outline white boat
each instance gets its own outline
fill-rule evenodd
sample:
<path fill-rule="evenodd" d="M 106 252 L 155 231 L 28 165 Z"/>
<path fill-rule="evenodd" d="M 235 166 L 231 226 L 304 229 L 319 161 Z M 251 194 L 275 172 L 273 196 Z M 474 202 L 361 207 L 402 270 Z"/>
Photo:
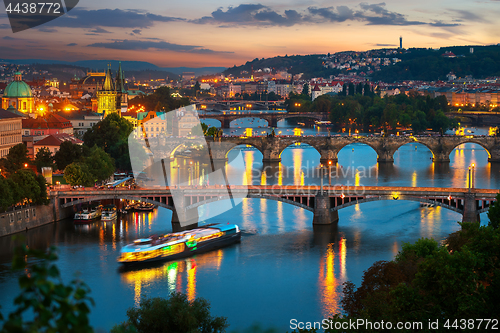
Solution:
<path fill-rule="evenodd" d="M 76 223 L 89 223 L 97 219 L 101 216 L 101 212 L 102 206 L 100 205 L 95 205 L 93 206 L 89 206 L 84 208 L 76 213 L 75 212 L 74 221 Z"/>
<path fill-rule="evenodd" d="M 117 217 L 117 213 L 116 206 L 114 205 L 107 205 L 103 207 L 102 211 L 101 220 L 104 221 L 112 221 L 116 219 Z"/>

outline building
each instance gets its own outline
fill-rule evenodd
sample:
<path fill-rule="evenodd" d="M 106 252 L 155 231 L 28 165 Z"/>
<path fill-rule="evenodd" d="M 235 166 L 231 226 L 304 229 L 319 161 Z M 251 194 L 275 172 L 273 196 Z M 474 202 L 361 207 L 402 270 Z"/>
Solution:
<path fill-rule="evenodd" d="M 172 135 L 172 125 L 167 126 L 166 113 L 158 111 L 150 111 L 148 112 L 140 112 L 137 114 L 137 118 L 139 133 L 148 138 L 155 137 L 168 136 Z"/>
<path fill-rule="evenodd" d="M 40 149 L 44 148 L 48 148 L 53 155 L 60 149 L 60 145 L 65 141 L 70 141 L 74 144 L 79 144 L 80 146 L 84 142 L 72 136 L 73 135 L 63 134 L 56 134 L 54 135 L 49 135 L 42 139 L 34 143 L 33 142 L 34 155 L 35 157 Z"/>
<path fill-rule="evenodd" d="M 108 68 L 103 86 L 98 90 L 96 94 L 97 100 L 97 113 L 103 114 L 105 118 L 109 114 L 115 113 L 119 114 L 120 110 L 117 107 L 117 91 L 115 90 L 115 86 L 112 77 L 110 68 Z"/>
<path fill-rule="evenodd" d="M 57 114 L 51 113 L 47 113 L 44 117 L 40 116 L 36 118 L 27 118 L 22 120 L 22 131 L 23 135 L 27 136 L 34 135 L 47 135 L 60 134 L 64 133 L 69 135 L 73 135 L 73 127 L 71 122 L 67 119 Z"/>
<path fill-rule="evenodd" d="M 14 112 L 11 112 L 16 111 L 12 107 L 7 110 L 0 109 L 0 158 L 5 157 L 9 152 L 10 148 L 22 142 L 22 122 L 23 116 L 18 114 Z"/>
<path fill-rule="evenodd" d="M 20 72 L 16 72 L 14 75 L 14 81 L 10 82 L 6 87 L 3 94 L 2 101 L 2 108 L 6 109 L 10 106 L 25 114 L 35 113 L 34 97 L 32 91 L 30 87 L 27 83 L 22 80 L 22 76 Z"/>
<path fill-rule="evenodd" d="M 68 111 L 62 111 L 56 114 L 70 121 L 72 125 L 73 129 L 73 135 L 78 138 L 82 138 L 86 131 L 93 127 L 97 123 L 103 119 L 103 115 L 97 113 L 89 110 L 88 111 L 78 110 L 72 110 Z"/>
<path fill-rule="evenodd" d="M 188 136 L 191 132 L 194 126 L 199 125 L 200 123 L 197 113 L 197 111 L 192 109 L 188 107 L 182 107 L 184 108 L 177 109 L 173 118 L 172 134 L 173 136 L 184 137 Z"/>

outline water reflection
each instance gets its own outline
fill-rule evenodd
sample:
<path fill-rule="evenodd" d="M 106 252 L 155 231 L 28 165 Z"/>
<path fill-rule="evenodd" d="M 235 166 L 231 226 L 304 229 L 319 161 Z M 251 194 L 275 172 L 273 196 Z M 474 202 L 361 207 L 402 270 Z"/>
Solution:
<path fill-rule="evenodd" d="M 143 289 L 149 288 L 153 285 L 159 283 L 170 292 L 175 292 L 185 293 L 189 301 L 193 301 L 196 297 L 197 293 L 197 274 L 201 271 L 209 269 L 217 271 L 220 270 L 224 253 L 222 249 L 214 251 L 192 257 L 174 261 L 157 263 L 153 263 L 146 266 L 144 265 L 133 268 L 121 268 L 120 273 L 121 281 L 134 290 L 134 300 L 135 306 L 139 306 L 142 296 Z"/>

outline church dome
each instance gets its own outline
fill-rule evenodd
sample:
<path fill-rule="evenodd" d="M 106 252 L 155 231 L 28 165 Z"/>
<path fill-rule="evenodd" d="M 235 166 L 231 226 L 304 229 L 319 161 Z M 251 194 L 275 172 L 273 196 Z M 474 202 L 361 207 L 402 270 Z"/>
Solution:
<path fill-rule="evenodd" d="M 10 98 L 29 97 L 33 97 L 33 95 L 30 86 L 23 81 L 22 81 L 21 77 L 21 73 L 17 72 L 16 74 L 15 72 L 15 79 L 7 85 L 4 91 L 3 97 L 6 98 Z"/>

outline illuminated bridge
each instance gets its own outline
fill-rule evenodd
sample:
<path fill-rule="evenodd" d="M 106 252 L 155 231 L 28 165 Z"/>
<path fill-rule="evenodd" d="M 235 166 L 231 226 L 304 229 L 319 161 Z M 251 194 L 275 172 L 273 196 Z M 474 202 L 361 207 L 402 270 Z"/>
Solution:
<path fill-rule="evenodd" d="M 230 128 L 230 123 L 234 120 L 245 118 L 257 118 L 266 120 L 269 127 L 277 127 L 278 121 L 291 118 L 309 118 L 322 121 L 328 120 L 328 113 L 299 112 L 290 112 L 282 111 L 268 112 L 264 111 L 260 112 L 231 111 L 224 111 L 224 113 L 220 112 L 204 113 L 198 113 L 198 117 L 201 119 L 217 119 L 221 124 L 221 128 Z"/>
<path fill-rule="evenodd" d="M 172 222 L 174 226 L 179 223 L 179 216 L 183 216 L 182 221 L 188 221 L 184 226 L 198 223 L 197 207 L 212 202 L 233 198 L 255 198 L 280 201 L 314 212 L 313 224 L 330 224 L 338 221 L 338 209 L 361 203 L 382 200 L 407 200 L 427 203 L 445 208 L 463 214 L 463 221 L 472 222 L 479 221 L 479 214 L 488 210 L 500 190 L 481 189 L 445 188 L 421 187 L 388 187 L 340 186 L 284 186 L 274 185 L 232 186 L 228 187 L 216 185 L 197 188 L 190 186 L 175 188 L 176 198 L 183 197 L 183 204 L 174 206 L 172 192 L 169 187 L 153 189 L 137 189 L 133 190 L 123 189 L 105 190 L 85 189 L 63 191 L 59 190 L 51 190 L 50 194 L 56 212 L 65 208 L 93 201 L 109 199 L 117 200 L 122 199 L 146 201 L 173 211 Z"/>
<path fill-rule="evenodd" d="M 404 136 L 382 137 L 354 136 L 340 136 L 336 137 L 316 136 L 277 136 L 275 137 L 222 137 L 215 143 L 211 137 L 205 138 L 213 160 L 226 161 L 228 152 L 237 145 L 249 145 L 260 151 L 263 155 L 263 162 L 281 162 L 281 154 L 287 147 L 298 144 L 306 144 L 311 146 L 319 152 L 321 164 L 335 164 L 338 160 L 337 156 L 341 149 L 350 144 L 357 143 L 365 144 L 373 148 L 377 155 L 377 162 L 394 162 L 394 154 L 403 145 L 411 143 L 420 143 L 427 147 L 432 154 L 433 162 L 446 163 L 450 162 L 450 153 L 458 146 L 465 143 L 474 143 L 483 147 L 488 152 L 488 162 L 500 162 L 500 137 L 446 136 L 424 136 L 416 137 Z M 151 138 L 148 144 L 154 154 L 155 161 L 173 159 L 176 149 L 183 145 L 189 145 L 189 139 L 183 138 Z M 194 138 L 192 143 L 198 143 L 200 139 Z"/>

